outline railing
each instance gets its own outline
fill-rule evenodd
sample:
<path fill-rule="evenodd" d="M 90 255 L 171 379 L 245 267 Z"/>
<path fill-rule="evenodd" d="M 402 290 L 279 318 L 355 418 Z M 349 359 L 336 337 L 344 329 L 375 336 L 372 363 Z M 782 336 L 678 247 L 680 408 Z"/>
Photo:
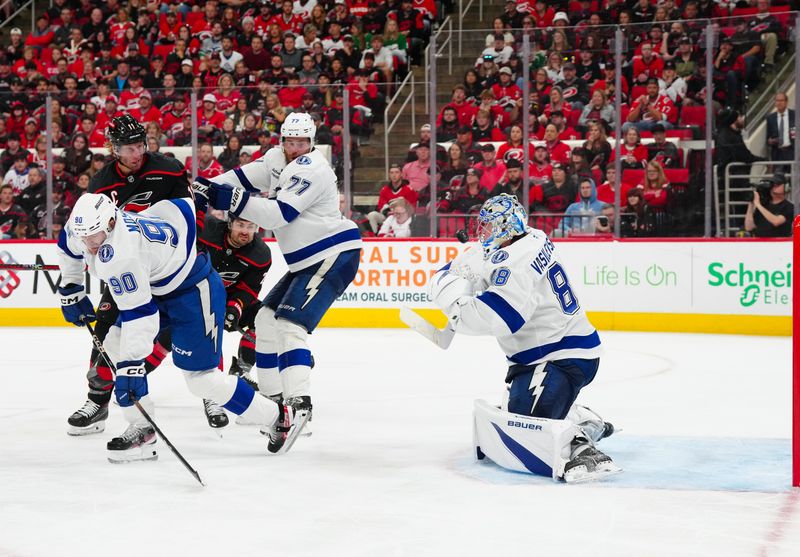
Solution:
<path fill-rule="evenodd" d="M 776 167 L 789 167 L 792 171 L 783 173 L 787 179 L 785 186 L 787 199 L 791 199 L 791 184 L 795 169 L 799 163 L 792 161 L 758 161 L 753 163 L 729 163 L 725 169 L 723 176 L 723 187 L 720 188 L 718 166 L 714 166 L 714 179 L 713 183 L 714 195 L 717 201 L 716 220 L 717 237 L 730 237 L 743 229 L 746 210 L 749 203 L 756 184 L 760 181 L 774 176 Z M 731 171 L 737 169 L 744 172 L 732 174 Z"/>
<path fill-rule="evenodd" d="M 412 129 L 416 130 L 416 103 L 415 99 L 416 93 L 416 87 L 413 70 L 410 70 L 403 81 L 399 86 L 397 90 L 384 109 L 384 139 L 385 155 L 384 159 L 385 165 L 385 175 L 388 176 L 389 162 L 389 136 L 394 127 L 404 111 L 409 102 L 411 103 L 411 117 Z M 398 109 L 393 119 L 389 120 L 390 109 L 397 101 L 406 85 L 410 85 L 410 93 L 405 94 L 405 99 Z"/>
<path fill-rule="evenodd" d="M 429 87 L 432 81 L 430 74 L 432 64 L 431 51 L 432 47 L 436 48 L 435 57 L 440 57 L 445 49 L 449 47 L 448 66 L 448 75 L 452 75 L 453 51 L 452 47 L 453 41 L 452 19 L 448 16 L 441 25 L 434 35 L 434 40 L 429 43 L 425 50 L 424 55 L 425 64 L 424 69 L 424 81 L 425 87 Z M 425 106 L 426 112 L 429 110 L 429 102 L 428 95 L 425 96 L 426 102 Z M 440 41 L 440 37 L 446 31 L 447 31 L 446 37 Z"/>
<path fill-rule="evenodd" d="M 24 3 L 15 11 L 9 15 L 9 17 L 0 22 L 0 29 L 11 23 L 15 17 L 24 11 L 30 6 L 31 20 L 31 32 L 33 32 L 35 28 L 36 14 L 36 6 L 34 0 L 30 0 Z M 13 0 L 5 0 L 0 3 L 0 13 L 3 12 L 8 4 L 13 4 Z"/>
<path fill-rule="evenodd" d="M 469 0 L 465 7 L 463 0 L 459 0 L 458 13 L 458 54 L 460 58 L 462 55 L 462 42 L 463 22 L 464 18 L 470 9 L 475 0 Z M 478 0 L 479 20 L 483 22 L 483 0 Z"/>

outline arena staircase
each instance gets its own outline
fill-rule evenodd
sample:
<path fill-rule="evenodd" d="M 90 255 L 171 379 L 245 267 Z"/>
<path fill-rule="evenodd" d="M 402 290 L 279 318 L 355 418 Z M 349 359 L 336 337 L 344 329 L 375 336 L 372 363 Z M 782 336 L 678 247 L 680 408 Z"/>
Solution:
<path fill-rule="evenodd" d="M 29 33 L 33 27 L 33 23 L 34 12 L 31 8 L 35 6 L 35 14 L 40 14 L 49 9 L 50 5 L 49 0 L 35 0 L 26 5 L 27 0 L 19 0 L 12 10 L 12 14 L 22 7 L 25 6 L 17 15 L 8 20 L 4 20 L 4 16 L 0 16 L 0 44 L 5 45 L 9 43 L 10 30 L 15 27 L 19 27 L 25 34 Z M 0 5 L 3 5 L 6 0 L 0 0 Z"/>
<path fill-rule="evenodd" d="M 462 36 L 462 56 L 458 56 L 457 43 L 453 45 L 452 74 L 448 74 L 449 48 L 437 57 L 437 113 L 450 99 L 453 86 L 463 82 L 464 73 L 474 65 L 476 59 L 485 47 L 484 42 L 493 18 L 501 14 L 504 4 L 503 0 L 483 0 L 483 19 L 479 17 L 478 0 L 475 0 L 465 15 Z M 360 146 L 358 155 L 354 162 L 353 179 L 354 205 L 363 209 L 373 209 L 377 201 L 378 185 L 387 179 L 385 169 L 384 124 L 373 126 L 374 132 L 369 142 Z M 419 129 L 429 118 L 425 105 L 425 97 L 428 93 L 425 66 L 414 66 L 416 129 L 412 128 L 410 103 L 403 111 L 389 138 L 389 163 L 403 163 L 411 143 L 417 142 Z M 400 92 L 389 114 L 391 120 L 411 90 L 407 88 Z M 449 15 L 453 22 L 453 41 L 457 40 L 458 2 L 454 11 Z M 437 39 L 443 43 L 446 30 Z"/>

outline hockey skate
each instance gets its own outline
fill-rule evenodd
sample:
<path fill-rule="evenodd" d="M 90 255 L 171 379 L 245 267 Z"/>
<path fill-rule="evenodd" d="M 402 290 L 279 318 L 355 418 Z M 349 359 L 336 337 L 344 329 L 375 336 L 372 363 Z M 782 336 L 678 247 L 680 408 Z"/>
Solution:
<path fill-rule="evenodd" d="M 612 423 L 604 421 L 601 416 L 586 406 L 574 404 L 566 418 L 572 420 L 576 425 L 582 429 L 585 435 L 595 443 L 610 436 L 618 431 Z"/>
<path fill-rule="evenodd" d="M 105 428 L 105 422 L 108 416 L 108 404 L 100 405 L 88 399 L 82 408 L 73 413 L 68 419 L 69 428 L 68 435 L 75 436 L 80 436 L 103 432 Z"/>
<path fill-rule="evenodd" d="M 211 428 L 223 428 L 229 424 L 229 419 L 223 408 L 213 401 L 208 399 L 203 399 L 204 410 L 208 423 Z"/>
<path fill-rule="evenodd" d="M 157 460 L 158 456 L 155 448 L 156 438 L 154 429 L 148 424 L 130 424 L 123 434 L 110 440 L 107 444 L 108 456 L 109 463 L 124 463 L 138 461 Z"/>
<path fill-rule="evenodd" d="M 269 437 L 268 448 L 268 454 L 279 455 L 288 452 L 302 431 L 307 422 L 309 416 L 310 410 L 298 407 L 297 409 L 288 403 L 284 404 L 278 403 L 279 415 L 274 424 L 266 429 L 262 429 L 262 433 Z"/>
<path fill-rule="evenodd" d="M 235 375 L 242 378 L 245 382 L 255 390 L 258 391 L 258 385 L 257 381 L 253 380 L 249 372 L 252 366 L 250 366 L 234 356 L 231 360 L 231 364 L 229 370 L 229 375 Z"/>
<path fill-rule="evenodd" d="M 572 442 L 572 459 L 565 464 L 563 476 L 564 481 L 568 483 L 577 483 L 594 481 L 622 472 L 621 468 L 614 464 L 610 457 L 597 449 L 587 438 L 577 437 Z"/>
<path fill-rule="evenodd" d="M 310 396 L 302 396 L 300 397 L 295 397 L 287 399 L 286 403 L 294 408 L 296 412 L 301 409 L 308 412 L 308 417 L 305 426 L 300 434 L 302 436 L 312 436 L 312 429 L 313 407 Z"/>

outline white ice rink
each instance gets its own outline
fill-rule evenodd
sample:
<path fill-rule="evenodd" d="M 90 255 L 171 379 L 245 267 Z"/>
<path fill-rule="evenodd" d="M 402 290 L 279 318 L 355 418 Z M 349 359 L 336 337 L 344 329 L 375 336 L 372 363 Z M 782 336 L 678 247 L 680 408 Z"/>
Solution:
<path fill-rule="evenodd" d="M 209 487 L 201 488 L 160 441 L 158 462 L 113 465 L 106 462 L 105 443 L 125 428 L 118 408 L 113 407 L 105 434 L 76 438 L 66 436 L 66 418 L 85 401 L 85 368 L 90 342 L 85 329 L 2 329 L 3 355 L 0 376 L 0 555 L 13 557 L 209 555 L 368 556 L 727 556 L 800 556 L 800 490 L 790 489 L 790 340 L 785 338 L 665 334 L 603 333 L 606 350 L 598 377 L 578 399 L 624 430 L 601 445 L 626 471 L 602 483 L 569 486 L 543 478 L 503 471 L 487 461 L 475 462 L 471 442 L 471 411 L 474 398 L 500 401 L 505 362 L 492 339 L 459 337 L 445 353 L 409 330 L 320 330 L 311 337 L 317 365 L 313 373 L 314 433 L 281 457 L 266 457 L 265 441 L 254 428 L 231 425 L 216 439 L 206 424 L 200 403 L 188 393 L 180 373 L 169 361 L 150 377 L 158 424 L 200 473 Z"/>

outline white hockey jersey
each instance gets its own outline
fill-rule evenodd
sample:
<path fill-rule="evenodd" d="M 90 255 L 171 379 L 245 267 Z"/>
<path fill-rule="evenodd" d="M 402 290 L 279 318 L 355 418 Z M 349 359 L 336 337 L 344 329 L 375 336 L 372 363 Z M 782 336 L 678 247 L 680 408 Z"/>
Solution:
<path fill-rule="evenodd" d="M 159 332 L 159 313 L 153 296 L 164 296 L 178 289 L 190 275 L 197 260 L 195 213 L 190 198 L 163 200 L 137 214 L 120 211 L 121 217 L 96 255 L 89 253 L 80 239 L 74 236 L 68 222 L 58 238 L 59 264 L 62 276 L 61 284 L 84 284 L 84 263 L 90 273 L 105 282 L 120 310 L 121 328 L 120 361 L 141 361 L 152 352 L 154 339 Z"/>
<path fill-rule="evenodd" d="M 279 146 L 271 149 L 260 159 L 215 177 L 214 182 L 243 187 L 252 194 L 260 192 L 268 194 L 266 198 L 251 197 L 240 216 L 274 232 L 276 238 L 290 271 L 297 271 L 310 266 L 334 254 L 353 249 L 361 249 L 362 244 L 357 225 L 340 214 L 336 177 L 327 160 L 321 152 L 314 150 L 287 164 L 283 151 Z"/>
<path fill-rule="evenodd" d="M 529 233 L 512 244 L 495 252 L 488 260 L 484 260 L 481 248 L 476 246 L 460 255 L 443 269 L 467 277 L 472 284 L 475 294 L 462 296 L 453 305 L 448 316 L 458 332 L 476 335 L 492 334 L 496 337 L 510 364 L 530 364 L 568 358 L 581 358 L 590 359 L 599 357 L 601 350 L 600 336 L 589 321 L 570 283 L 554 245 L 542 230 L 530 229 Z"/>

